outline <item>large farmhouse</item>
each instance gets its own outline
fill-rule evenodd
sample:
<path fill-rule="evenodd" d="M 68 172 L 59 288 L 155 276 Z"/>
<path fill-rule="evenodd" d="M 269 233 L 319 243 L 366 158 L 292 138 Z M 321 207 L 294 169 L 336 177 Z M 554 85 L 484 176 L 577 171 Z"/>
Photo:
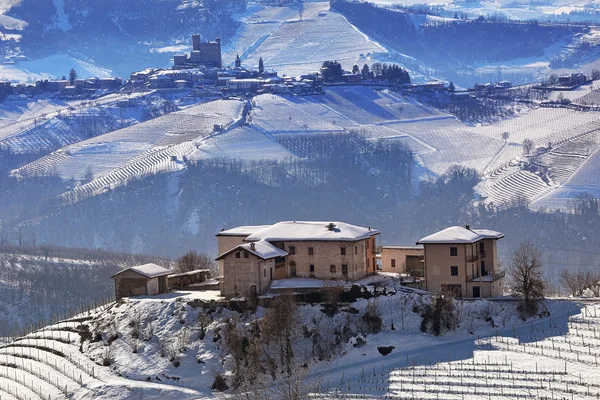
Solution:
<path fill-rule="evenodd" d="M 339 279 L 353 281 L 375 272 L 377 267 L 376 258 L 378 231 L 341 222 L 286 221 L 264 226 L 245 226 L 223 231 L 217 234 L 219 254 L 218 260 L 221 274 L 223 278 L 222 295 L 228 298 L 256 294 L 260 295 L 265 293 L 272 281 L 280 279 L 295 278 Z"/>
<path fill-rule="evenodd" d="M 453 226 L 423 238 L 416 243 L 424 246 L 424 270 L 426 290 L 431 291 L 450 293 L 457 297 L 487 298 L 501 296 L 503 292 L 503 283 L 504 273 L 498 270 L 498 262 L 497 241 L 505 236 L 501 233 L 492 230 L 472 229 L 469 225 L 465 227 Z"/>

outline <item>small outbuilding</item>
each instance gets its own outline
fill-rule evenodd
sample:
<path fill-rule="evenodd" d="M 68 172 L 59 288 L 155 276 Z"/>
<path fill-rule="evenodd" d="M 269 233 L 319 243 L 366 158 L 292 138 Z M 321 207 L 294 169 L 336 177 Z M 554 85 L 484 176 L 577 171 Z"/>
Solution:
<path fill-rule="evenodd" d="M 111 277 L 115 280 L 115 296 L 117 300 L 123 297 L 145 295 L 155 295 L 167 292 L 168 288 L 168 277 L 173 271 L 151 263 L 143 265 L 128 268 L 121 271 Z"/>
<path fill-rule="evenodd" d="M 210 274 L 210 269 L 200 269 L 187 272 L 172 274 L 168 275 L 168 285 L 173 289 L 182 289 L 194 284 L 199 283 L 206 281 Z"/>

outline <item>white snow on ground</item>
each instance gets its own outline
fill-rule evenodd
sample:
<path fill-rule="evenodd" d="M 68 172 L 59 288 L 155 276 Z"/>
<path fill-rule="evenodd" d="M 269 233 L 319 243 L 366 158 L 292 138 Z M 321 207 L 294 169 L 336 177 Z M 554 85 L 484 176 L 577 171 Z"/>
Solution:
<path fill-rule="evenodd" d="M 337 60 L 347 68 L 351 68 L 355 64 L 363 65 L 368 54 L 385 53 L 385 49 L 365 36 L 340 15 L 329 10 L 329 2 L 305 2 L 302 20 L 300 20 L 297 7 L 276 9 L 268 7 L 257 13 L 242 19 L 243 25 L 238 32 L 234 47 L 228 48 L 224 57 L 225 62 L 231 62 L 239 53 L 244 65 L 257 66 L 261 55 L 267 69 L 274 69 L 281 73 L 295 76 L 319 70 L 325 60 Z"/>
<path fill-rule="evenodd" d="M 54 78 L 59 79 L 64 76 L 68 76 L 71 68 L 75 69 L 79 78 L 99 77 L 100 78 L 109 77 L 113 74 L 110 70 L 102 68 L 85 61 L 77 59 L 65 54 L 58 54 L 47 57 L 30 61 L 26 61 L 11 65 L 0 65 L 0 80 L 6 80 L 17 83 L 22 82 L 34 83 L 37 80 Z"/>
<path fill-rule="evenodd" d="M 347 355 L 336 360 L 334 366 L 311 373 L 309 377 L 320 377 L 328 393 L 315 393 L 314 398 L 345 398 L 430 399 L 445 398 L 449 399 L 514 398 L 566 398 L 593 399 L 600 395 L 600 386 L 597 381 L 598 365 L 598 337 L 596 332 L 600 322 L 600 308 L 596 305 L 588 305 L 580 312 L 570 304 L 557 302 L 548 304 L 552 316 L 509 328 L 488 329 L 488 333 L 477 333 L 476 338 L 460 340 L 456 334 L 439 338 L 409 335 L 396 335 L 395 340 L 377 341 L 377 345 L 388 345 L 396 347 L 390 355 L 377 357 L 374 342 L 368 339 L 368 345 L 358 349 L 351 348 Z M 476 301 L 470 311 L 476 313 L 486 313 L 484 303 Z"/>
<path fill-rule="evenodd" d="M 361 299 L 349 305 L 358 311 L 357 322 L 369 303 L 375 303 L 383 322 L 383 330 L 375 335 L 355 331 L 347 344 L 336 348 L 330 360 L 318 361 L 311 354 L 311 339 L 301 336 L 295 344 L 294 357 L 308 365 L 306 380 L 310 385 L 320 381 L 320 389 L 314 398 L 413 398 L 428 399 L 445 398 L 476 399 L 489 394 L 500 400 L 524 396 L 531 397 L 554 394 L 567 395 L 569 389 L 580 399 L 595 399 L 600 390 L 595 378 L 598 371 L 600 307 L 589 303 L 582 313 L 574 300 L 548 300 L 543 307 L 551 316 L 522 322 L 519 318 L 514 301 L 456 301 L 456 329 L 438 337 L 420 332 L 421 316 L 412 310 L 429 302 L 428 295 L 402 293 L 369 300 Z M 256 315 L 241 315 L 220 307 L 208 313 L 192 306 L 196 300 L 221 300 L 216 291 L 200 292 L 179 291 L 156 296 L 131 297 L 79 316 L 75 319 L 48 326 L 0 348 L 0 393 L 2 397 L 61 398 L 90 399 L 162 398 L 166 399 L 213 398 L 218 394 L 209 389 L 215 373 L 224 372 L 230 365 L 230 356 L 221 341 L 223 324 L 234 315 L 240 318 L 240 323 L 248 324 L 265 314 L 260 307 Z M 350 313 L 342 312 L 331 318 L 322 313 L 319 305 L 298 307 L 302 323 L 308 330 L 317 329 L 324 338 L 352 318 Z M 81 324 L 88 326 L 94 340 L 86 340 L 79 352 Z M 200 337 L 199 314 L 206 316 L 205 337 Z M 395 346 L 390 354 L 381 356 L 378 346 Z M 358 336 L 364 339 L 365 345 L 355 348 Z M 403 318 L 400 313 L 400 304 L 407 303 Z M 109 336 L 117 334 L 116 339 L 108 346 Z M 102 366 L 104 358 L 110 360 L 110 366 Z M 177 368 L 172 360 L 180 361 Z"/>
<path fill-rule="evenodd" d="M 464 12 L 473 17 L 481 15 L 485 16 L 492 15 L 501 15 L 513 20 L 527 20 L 536 19 L 540 20 L 551 15 L 559 16 L 564 14 L 564 18 L 568 18 L 570 13 L 577 11 L 581 12 L 588 8 L 593 10 L 597 8 L 597 2 L 587 2 L 579 0 L 554 0 L 541 3 L 532 1 L 522 1 L 516 2 L 512 0 L 499 0 L 480 2 L 468 2 L 456 0 L 434 0 L 426 2 L 429 5 L 441 5 L 451 13 L 457 12 L 460 13 Z M 374 3 L 388 6 L 397 4 L 410 5 L 419 5 L 424 3 L 420 0 L 375 0 Z"/>
<path fill-rule="evenodd" d="M 64 178 L 74 177 L 81 180 L 90 168 L 94 176 L 94 180 L 76 188 L 65 196 L 66 199 L 75 200 L 124 183 L 132 179 L 163 171 L 173 171 L 185 168 L 185 158 L 194 154 L 197 150 L 195 142 L 203 140 L 220 132 L 215 130 L 215 126 L 219 126 L 226 130 L 240 119 L 244 103 L 237 100 L 219 100 L 194 106 L 160 117 L 65 147 L 49 155 L 24 166 L 12 173 L 29 175 L 44 174 L 51 169 Z"/>
<path fill-rule="evenodd" d="M 201 158 L 229 158 L 241 160 L 250 160 L 261 161 L 269 159 L 278 160 L 294 158 L 296 156 L 280 145 L 266 133 L 254 126 L 242 126 L 234 129 L 226 134 L 209 138 L 201 143 L 196 157 Z"/>
<path fill-rule="evenodd" d="M 579 167 L 570 179 L 557 189 L 550 192 L 532 204 L 532 208 L 542 208 L 550 210 L 560 209 L 562 210 L 569 209 L 573 201 L 580 195 L 587 193 L 591 195 L 595 198 L 600 198 L 600 151 L 597 150 Z"/>
<path fill-rule="evenodd" d="M 135 108 L 121 109 L 112 115 L 113 107 L 120 100 L 141 98 L 152 94 L 152 91 L 147 93 L 121 94 L 110 94 L 94 100 L 80 100 L 68 101 L 52 98 L 34 98 L 10 97 L 3 101 L 0 107 L 0 147 L 9 147 L 14 153 L 37 153 L 41 151 L 52 151 L 58 148 L 75 143 L 87 138 L 101 128 L 106 132 L 128 124 L 130 119 L 137 121 L 142 117 L 131 114 Z M 94 128 L 90 130 L 86 124 L 93 124 Z"/>

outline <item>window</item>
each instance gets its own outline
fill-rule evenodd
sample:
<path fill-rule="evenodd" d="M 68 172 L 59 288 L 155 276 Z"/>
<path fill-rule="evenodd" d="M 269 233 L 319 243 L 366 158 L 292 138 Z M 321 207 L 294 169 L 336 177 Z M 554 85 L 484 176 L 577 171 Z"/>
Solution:
<path fill-rule="evenodd" d="M 314 255 L 314 251 L 313 247 L 308 247 L 308 255 Z"/>
<path fill-rule="evenodd" d="M 264 269 L 263 272 L 264 277 L 266 278 L 266 269 Z"/>
<path fill-rule="evenodd" d="M 484 252 L 485 251 L 485 247 L 484 242 L 480 242 L 479 246 L 480 248 L 480 252 Z"/>
<path fill-rule="evenodd" d="M 241 258 L 241 253 L 240 252 L 236 252 L 235 254 L 235 258 Z"/>
<path fill-rule="evenodd" d="M 288 251 L 290 255 L 296 254 L 296 248 L 293 246 L 289 246 L 289 251 Z"/>
<path fill-rule="evenodd" d="M 341 247 L 340 250 L 340 254 L 344 256 L 346 255 L 346 249 L 345 247 Z"/>
<path fill-rule="evenodd" d="M 451 269 L 451 276 L 456 276 L 460 275 L 458 273 L 458 266 L 452 266 L 450 267 Z"/>
<path fill-rule="evenodd" d="M 450 256 L 458 256 L 458 248 L 456 247 L 450 247 Z"/>
<path fill-rule="evenodd" d="M 395 259 L 391 259 L 391 268 L 395 268 L 396 266 L 396 261 Z"/>
<path fill-rule="evenodd" d="M 481 261 L 481 275 L 483 276 L 487 275 L 487 273 L 485 267 L 485 262 L 483 261 Z"/>
<path fill-rule="evenodd" d="M 312 263 L 309 267 L 309 271 L 312 273 L 314 273 L 315 268 L 313 264 Z"/>
<path fill-rule="evenodd" d="M 347 278 L 348 274 L 348 265 L 344 264 L 342 264 L 342 276 L 345 278 Z"/>
<path fill-rule="evenodd" d="M 359 254 L 358 253 L 358 246 L 355 246 L 355 255 Z"/>
<path fill-rule="evenodd" d="M 293 260 L 291 263 L 290 261 L 290 276 L 292 277 L 296 277 L 296 264 Z"/>
<path fill-rule="evenodd" d="M 330 273 L 335 274 L 336 272 L 336 266 L 334 265 L 330 265 Z"/>
<path fill-rule="evenodd" d="M 249 254 L 246 250 L 244 253 L 244 258 L 249 258 Z"/>

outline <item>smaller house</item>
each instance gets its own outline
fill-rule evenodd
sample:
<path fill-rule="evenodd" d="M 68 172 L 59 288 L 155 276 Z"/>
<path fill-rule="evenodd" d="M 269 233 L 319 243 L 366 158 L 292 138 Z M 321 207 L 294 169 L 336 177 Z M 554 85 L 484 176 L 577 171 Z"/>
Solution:
<path fill-rule="evenodd" d="M 171 88 L 173 87 L 173 83 L 172 79 L 168 76 L 164 75 L 157 75 L 155 76 L 154 76 L 149 79 L 150 87 L 150 88 L 155 89 L 162 89 Z"/>
<path fill-rule="evenodd" d="M 382 272 L 406 273 L 413 277 L 424 277 L 424 247 L 421 245 L 406 245 L 402 246 L 382 246 Z"/>
<path fill-rule="evenodd" d="M 251 92 L 255 91 L 259 89 L 262 83 L 263 82 L 259 79 L 248 78 L 250 79 L 234 79 L 228 80 L 227 85 L 228 89 L 235 91 L 247 91 Z"/>
<path fill-rule="evenodd" d="M 115 296 L 117 300 L 124 297 L 146 295 L 155 295 L 167 292 L 168 288 L 168 275 L 172 274 L 172 270 L 164 268 L 155 264 L 150 263 L 144 265 L 132 267 L 123 270 L 111 277 L 115 282 Z"/>
<path fill-rule="evenodd" d="M 357 73 L 356 74 L 350 73 L 347 73 L 343 74 L 343 81 L 347 83 L 361 83 L 362 81 L 362 75 Z"/>
<path fill-rule="evenodd" d="M 504 80 L 499 82 L 498 82 L 496 86 L 501 89 L 506 89 L 512 87 L 512 83 L 509 81 Z"/>

